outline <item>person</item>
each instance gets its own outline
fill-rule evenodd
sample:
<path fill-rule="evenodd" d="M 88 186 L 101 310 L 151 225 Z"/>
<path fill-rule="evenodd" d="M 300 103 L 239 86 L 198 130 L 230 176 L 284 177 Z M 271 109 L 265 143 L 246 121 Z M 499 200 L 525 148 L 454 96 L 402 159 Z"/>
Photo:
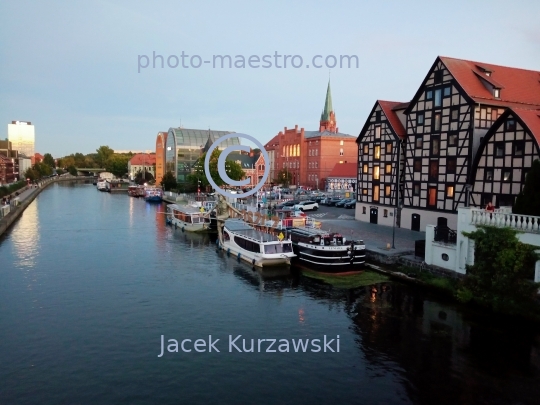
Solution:
<path fill-rule="evenodd" d="M 485 210 L 488 212 L 489 212 L 493 213 L 495 208 L 490 200 L 486 206 Z"/>

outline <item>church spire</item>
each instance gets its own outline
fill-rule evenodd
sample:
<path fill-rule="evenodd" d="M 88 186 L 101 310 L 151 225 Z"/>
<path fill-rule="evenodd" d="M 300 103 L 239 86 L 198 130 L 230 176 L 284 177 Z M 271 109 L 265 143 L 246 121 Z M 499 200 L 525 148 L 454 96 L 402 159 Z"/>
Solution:
<path fill-rule="evenodd" d="M 333 132 L 337 132 L 334 109 L 333 111 L 331 92 L 330 81 L 329 79 L 327 90 L 324 109 L 321 115 L 319 132 L 325 132 L 323 131 Z"/>

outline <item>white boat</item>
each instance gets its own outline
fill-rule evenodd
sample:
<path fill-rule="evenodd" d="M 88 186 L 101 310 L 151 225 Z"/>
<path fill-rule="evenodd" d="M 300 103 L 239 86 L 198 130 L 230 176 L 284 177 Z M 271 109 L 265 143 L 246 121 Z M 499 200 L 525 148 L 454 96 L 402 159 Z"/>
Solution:
<path fill-rule="evenodd" d="M 295 257 L 293 250 L 291 241 L 283 238 L 281 240 L 275 235 L 257 230 L 249 225 L 241 219 L 228 219 L 224 221 L 223 236 L 223 240 L 220 244 L 220 247 L 229 254 L 233 255 L 257 267 L 263 267 L 281 265 L 290 265 L 291 259 Z"/>
<path fill-rule="evenodd" d="M 195 232 L 209 232 L 217 230 L 215 217 L 210 217 L 207 212 L 201 212 L 199 208 L 194 207 L 187 205 L 171 204 L 167 206 L 167 223 L 181 229 L 182 231 Z"/>
<path fill-rule="evenodd" d="M 97 182 L 97 190 L 106 192 L 110 190 L 110 187 L 108 181 L 104 179 L 99 179 Z"/>

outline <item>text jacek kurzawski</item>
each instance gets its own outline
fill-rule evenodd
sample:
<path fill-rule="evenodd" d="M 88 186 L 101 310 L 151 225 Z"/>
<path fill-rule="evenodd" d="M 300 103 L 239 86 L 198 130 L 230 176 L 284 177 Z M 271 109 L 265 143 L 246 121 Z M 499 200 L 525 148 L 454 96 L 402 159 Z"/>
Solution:
<path fill-rule="evenodd" d="M 161 347 L 160 354 L 156 357 L 162 357 L 166 352 L 171 353 L 219 353 L 223 352 L 236 353 L 324 353 L 339 353 L 340 349 L 339 334 L 334 338 L 328 337 L 324 334 L 322 338 L 307 339 L 284 339 L 266 338 L 262 339 L 244 338 L 240 335 L 229 335 L 227 339 L 216 339 L 209 335 L 207 339 L 165 339 L 165 335 L 161 335 Z"/>

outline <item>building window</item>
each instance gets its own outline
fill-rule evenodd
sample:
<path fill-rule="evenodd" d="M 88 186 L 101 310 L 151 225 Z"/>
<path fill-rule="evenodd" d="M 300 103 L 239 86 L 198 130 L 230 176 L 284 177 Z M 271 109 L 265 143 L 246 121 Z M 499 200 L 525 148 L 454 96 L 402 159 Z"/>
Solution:
<path fill-rule="evenodd" d="M 420 192 L 421 188 L 420 183 L 414 183 L 413 186 L 413 195 L 416 196 L 420 196 Z"/>
<path fill-rule="evenodd" d="M 414 172 L 421 172 L 422 166 L 422 160 L 420 158 L 416 158 L 415 160 L 414 158 Z"/>
<path fill-rule="evenodd" d="M 391 154 L 392 152 L 392 144 L 393 143 L 390 142 L 386 143 L 386 152 L 387 154 Z"/>
<path fill-rule="evenodd" d="M 428 206 L 433 207 L 435 207 L 437 202 L 437 189 L 434 187 L 429 187 L 428 190 Z"/>
<path fill-rule="evenodd" d="M 417 136 L 415 139 L 415 147 L 421 149 L 422 147 L 422 143 L 423 139 L 422 136 Z"/>
<path fill-rule="evenodd" d="M 516 128 L 516 123 L 514 119 L 507 119 L 507 121 L 505 123 L 505 130 L 508 131 L 514 131 Z"/>
<path fill-rule="evenodd" d="M 388 217 L 388 210 L 386 209 L 383 210 L 383 215 L 384 217 Z"/>
<path fill-rule="evenodd" d="M 386 197 L 390 197 L 391 195 L 391 187 L 390 185 L 386 185 L 385 188 L 385 195 Z"/>
<path fill-rule="evenodd" d="M 373 169 L 373 179 L 375 180 L 379 180 L 380 178 L 380 167 L 378 166 L 374 166 Z"/>
<path fill-rule="evenodd" d="M 363 173 L 368 173 L 368 164 L 363 164 Z"/>
<path fill-rule="evenodd" d="M 381 111 L 379 110 L 380 111 L 376 111 L 375 116 L 377 122 L 380 122 L 381 120 Z"/>
<path fill-rule="evenodd" d="M 447 165 L 446 170 L 448 174 L 455 174 L 456 172 L 456 167 L 457 159 L 454 157 L 451 157 L 447 158 Z"/>
<path fill-rule="evenodd" d="M 426 93 L 426 100 L 432 100 L 433 98 L 433 94 L 432 90 L 427 90 Z"/>
<path fill-rule="evenodd" d="M 448 185 L 446 188 L 446 196 L 449 198 L 453 198 L 454 196 L 454 186 L 452 185 Z"/>
<path fill-rule="evenodd" d="M 444 86 L 443 92 L 443 96 L 445 97 L 449 97 L 451 94 L 451 87 L 449 86 L 445 87 Z"/>
<path fill-rule="evenodd" d="M 362 213 L 365 214 L 366 214 L 366 207 L 364 206 L 365 207 L 361 207 L 363 208 Z"/>
<path fill-rule="evenodd" d="M 457 144 L 458 135 L 455 133 L 450 133 L 448 136 L 448 146 L 456 146 Z"/>
<path fill-rule="evenodd" d="M 495 156 L 498 157 L 503 157 L 504 155 L 504 143 L 502 142 L 499 142 L 495 143 Z"/>
<path fill-rule="evenodd" d="M 379 189 L 380 191 L 379 185 L 374 185 L 373 188 L 373 201 L 379 201 Z"/>
<path fill-rule="evenodd" d="M 441 70 L 439 70 L 434 72 L 434 83 L 441 83 L 443 78 L 443 71 Z"/>
<path fill-rule="evenodd" d="M 375 129 L 375 137 L 376 139 L 380 139 L 381 135 L 381 128 L 380 126 L 376 126 Z"/>
<path fill-rule="evenodd" d="M 450 119 L 453 121 L 457 121 L 459 117 L 459 107 L 453 107 L 451 110 L 451 115 Z"/>
<path fill-rule="evenodd" d="M 437 137 L 433 137 L 431 141 L 431 151 L 432 155 L 439 155 L 440 151 L 440 139 Z"/>
<path fill-rule="evenodd" d="M 312 149 L 309 149 L 308 155 L 311 156 L 312 156 Z"/>
<path fill-rule="evenodd" d="M 485 180 L 488 181 L 492 181 L 493 179 L 493 169 L 486 169 L 485 174 Z"/>
<path fill-rule="evenodd" d="M 367 155 L 368 153 L 369 155 L 369 145 L 367 144 L 365 144 L 363 148 L 363 154 Z"/>
<path fill-rule="evenodd" d="M 513 147 L 514 145 L 514 155 L 517 156 L 523 156 L 524 150 L 524 142 L 522 141 L 515 141 Z"/>
<path fill-rule="evenodd" d="M 417 125 L 423 125 L 424 123 L 424 113 L 419 113 L 417 116 Z"/>
<path fill-rule="evenodd" d="M 493 91 L 494 95 L 494 98 L 500 98 L 500 89 L 498 88 L 494 88 Z"/>
<path fill-rule="evenodd" d="M 436 89 L 434 92 L 434 106 L 436 107 L 440 107 L 442 103 L 442 90 L 440 89 Z"/>
<path fill-rule="evenodd" d="M 392 172 L 392 164 L 386 164 L 385 171 L 386 174 L 391 174 Z"/>
<path fill-rule="evenodd" d="M 368 195 L 368 190 L 367 188 L 363 188 L 362 193 L 364 195 Z"/>
<path fill-rule="evenodd" d="M 344 154 L 343 148 L 340 148 L 340 156 L 343 156 Z"/>
<path fill-rule="evenodd" d="M 380 159 L 380 153 L 381 149 L 380 145 L 376 145 L 378 146 L 375 146 L 374 151 L 374 159 Z"/>
<path fill-rule="evenodd" d="M 509 169 L 504 169 L 503 172 L 503 181 L 507 182 L 511 181 L 511 170 Z"/>
<path fill-rule="evenodd" d="M 439 164 L 438 160 L 432 160 L 430 161 L 429 170 L 429 180 L 432 181 L 437 181 L 438 177 L 439 169 Z"/>
<path fill-rule="evenodd" d="M 343 140 L 340 140 L 340 146 L 343 146 L 344 142 L 343 144 Z"/>
<path fill-rule="evenodd" d="M 440 131 L 441 129 L 441 114 L 442 113 L 438 112 L 434 114 L 433 121 L 433 131 Z"/>

